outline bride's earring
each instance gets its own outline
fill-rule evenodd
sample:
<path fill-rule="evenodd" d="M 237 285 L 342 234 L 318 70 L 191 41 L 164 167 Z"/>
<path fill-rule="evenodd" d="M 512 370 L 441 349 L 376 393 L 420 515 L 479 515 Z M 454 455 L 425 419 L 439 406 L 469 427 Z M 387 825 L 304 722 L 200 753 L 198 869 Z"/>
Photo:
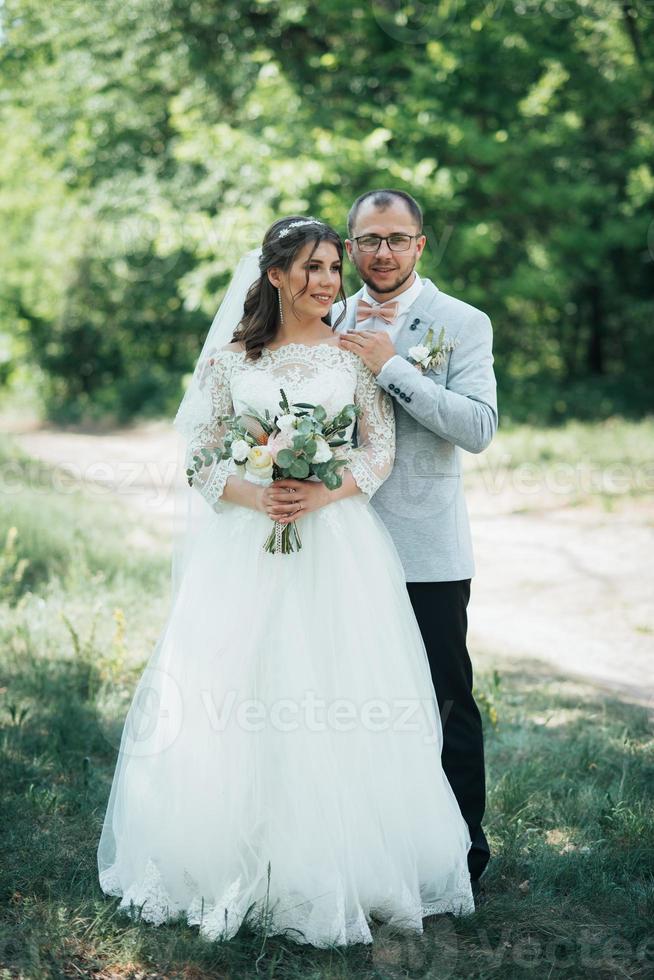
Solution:
<path fill-rule="evenodd" d="M 277 287 L 279 305 L 280 321 L 280 325 L 283 325 L 284 319 L 282 303 L 281 288 Z"/>

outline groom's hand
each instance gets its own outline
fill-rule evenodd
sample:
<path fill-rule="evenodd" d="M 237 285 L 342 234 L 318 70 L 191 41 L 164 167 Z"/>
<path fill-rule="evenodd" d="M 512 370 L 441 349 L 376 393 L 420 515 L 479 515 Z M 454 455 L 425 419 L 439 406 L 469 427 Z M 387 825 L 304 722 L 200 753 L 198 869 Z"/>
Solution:
<path fill-rule="evenodd" d="M 386 362 L 397 352 L 387 331 L 349 331 L 339 335 L 339 346 L 352 351 L 359 355 L 373 374 L 377 376 Z"/>

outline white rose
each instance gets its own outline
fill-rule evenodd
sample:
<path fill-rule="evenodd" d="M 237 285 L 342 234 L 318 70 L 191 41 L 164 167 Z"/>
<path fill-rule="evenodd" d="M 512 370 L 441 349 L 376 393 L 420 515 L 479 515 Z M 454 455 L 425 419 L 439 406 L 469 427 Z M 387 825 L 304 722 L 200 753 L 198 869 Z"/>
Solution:
<path fill-rule="evenodd" d="M 313 458 L 313 463 L 324 463 L 329 461 L 332 457 L 332 451 L 327 442 L 323 437 L 318 436 L 315 440 L 317 444 L 317 450 Z"/>
<path fill-rule="evenodd" d="M 232 457 L 236 463 L 243 464 L 247 459 L 249 454 L 250 448 L 249 444 L 245 440 L 241 439 L 233 442 L 231 448 Z"/>
<path fill-rule="evenodd" d="M 276 422 L 276 423 L 281 432 L 282 431 L 290 429 L 294 427 L 296 420 L 296 416 L 291 414 L 287 414 L 279 417 Z"/>
<path fill-rule="evenodd" d="M 246 473 L 252 475 L 257 480 L 271 480 L 273 471 L 273 462 L 271 454 L 265 446 L 250 447 L 248 459 L 246 463 Z"/>
<path fill-rule="evenodd" d="M 423 364 L 429 360 L 430 352 L 429 348 L 423 345 L 419 345 L 410 348 L 408 351 L 409 356 L 418 363 Z"/>

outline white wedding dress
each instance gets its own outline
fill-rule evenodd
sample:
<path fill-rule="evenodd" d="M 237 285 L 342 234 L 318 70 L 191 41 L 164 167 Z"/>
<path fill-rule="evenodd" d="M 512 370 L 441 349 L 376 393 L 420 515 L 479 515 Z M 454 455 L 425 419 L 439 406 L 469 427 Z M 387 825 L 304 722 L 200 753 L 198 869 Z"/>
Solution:
<path fill-rule="evenodd" d="M 420 933 L 423 916 L 449 911 L 461 915 L 475 910 L 467 866 L 469 832 L 441 766 L 442 732 L 428 662 L 395 546 L 368 499 L 392 469 L 395 430 L 392 402 L 357 356 L 329 343 L 265 349 L 259 362 L 247 362 L 242 351 L 220 350 L 210 366 L 209 389 L 215 417 L 250 407 L 277 415 L 282 386 L 290 400 L 323 404 L 330 416 L 353 401 L 361 407 L 356 448 L 350 469 L 362 493 L 330 504 L 299 519 L 303 549 L 287 556 L 262 550 L 273 523 L 264 513 L 219 500 L 232 464 L 222 461 L 201 471 L 196 485 L 210 507 L 208 530 L 197 542 L 162 633 L 141 678 L 127 716 L 98 852 L 99 880 L 104 893 L 121 896 L 120 909 L 156 924 L 181 915 L 209 939 L 230 939 L 250 909 L 248 920 L 317 947 L 372 942 L 372 917 Z M 199 426 L 190 452 L 221 441 L 220 426 Z"/>

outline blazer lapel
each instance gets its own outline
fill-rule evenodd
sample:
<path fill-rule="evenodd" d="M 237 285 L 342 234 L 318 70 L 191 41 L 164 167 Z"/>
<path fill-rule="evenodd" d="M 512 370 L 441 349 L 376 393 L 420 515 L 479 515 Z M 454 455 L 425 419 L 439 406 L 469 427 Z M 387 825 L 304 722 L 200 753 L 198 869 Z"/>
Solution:
<path fill-rule="evenodd" d="M 423 288 L 415 301 L 407 312 L 404 322 L 395 343 L 396 353 L 406 358 L 409 348 L 421 344 L 429 329 L 434 324 L 437 314 L 433 307 L 440 291 L 431 280 L 425 278 L 423 282 Z"/>

